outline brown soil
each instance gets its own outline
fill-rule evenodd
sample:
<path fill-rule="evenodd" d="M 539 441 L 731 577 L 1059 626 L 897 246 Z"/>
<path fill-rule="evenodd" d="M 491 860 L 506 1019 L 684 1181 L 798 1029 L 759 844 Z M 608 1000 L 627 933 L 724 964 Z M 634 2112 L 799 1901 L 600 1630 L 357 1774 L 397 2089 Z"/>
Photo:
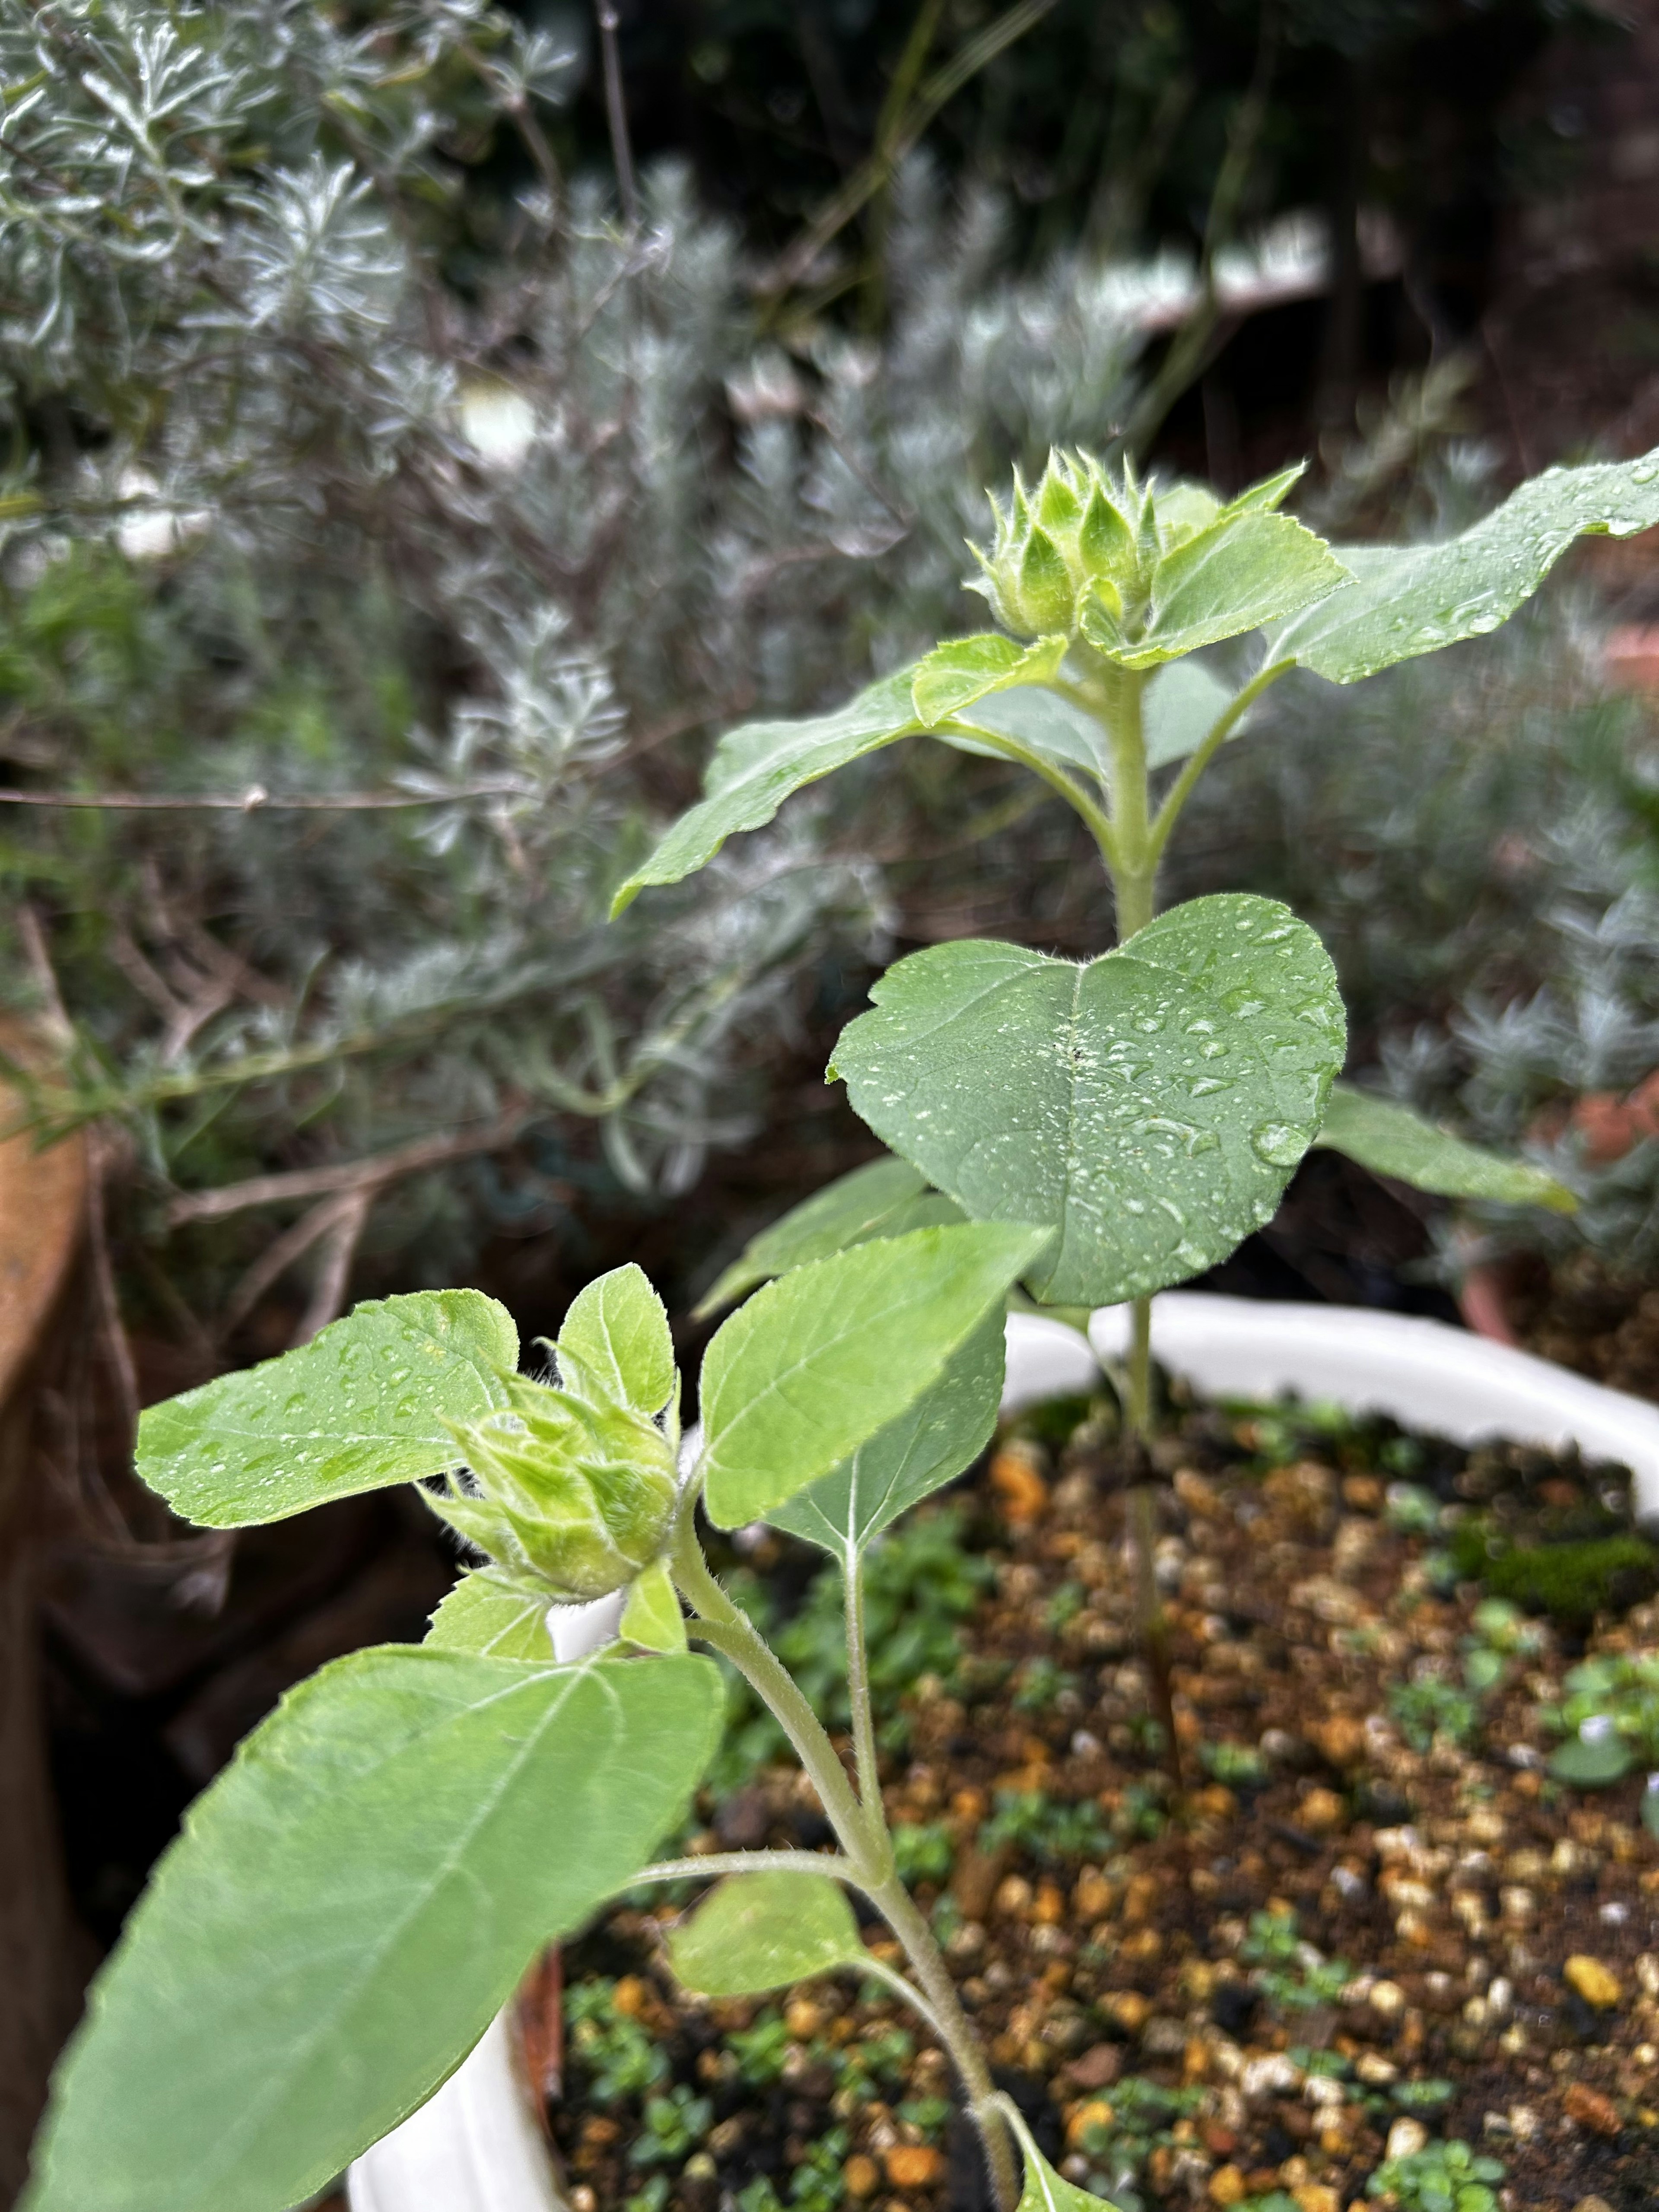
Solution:
<path fill-rule="evenodd" d="M 1410 1747 L 1390 1710 L 1390 1687 L 1435 1673 L 1456 1681 L 1479 1589 L 1436 1595 L 1430 1538 L 1399 1533 L 1384 1510 L 1387 1483 L 1402 1468 L 1453 1503 L 1505 1492 L 1561 1508 L 1609 1488 L 1608 1474 L 1506 1447 L 1465 1452 L 1365 1427 L 1190 1409 L 1164 1446 L 1159 1571 L 1168 1602 L 1187 1792 L 1175 1798 L 1146 1727 L 1147 1681 L 1135 1656 L 1120 1497 L 1102 1494 L 1097 1431 L 1055 1449 L 1015 1435 L 957 1492 L 995 1581 L 963 1628 L 956 1674 L 921 1677 L 906 1698 L 909 1743 L 884 1775 L 890 1819 L 935 1832 L 950 1872 L 915 1893 L 948 1932 L 947 1957 L 996 2066 L 1071 2179 L 1146 2207 L 1272 2203 L 1273 2212 L 1368 2212 L 1367 2185 L 1402 2117 L 1505 2162 L 1501 2203 L 1529 2212 L 1649 2207 L 1659 2189 L 1659 1845 L 1638 1822 L 1639 1778 L 1591 1796 L 1560 1788 L 1542 1770 L 1554 1739 L 1539 1717 L 1582 1654 L 1653 1644 L 1659 1605 L 1601 1620 L 1588 1639 L 1551 1627 L 1486 1701 L 1474 1742 Z M 653 2166 L 636 2163 L 646 2092 L 601 2095 L 592 2030 L 570 2033 L 554 2126 L 582 2212 L 769 2210 L 759 2176 L 787 2203 L 970 2212 L 985 2202 L 975 2156 L 941 2113 L 945 2062 L 886 1996 L 828 1980 L 772 1999 L 708 2004 L 678 1994 L 661 1958 L 661 1929 L 684 1899 L 615 1912 L 569 1954 L 566 2018 L 596 2002 L 645 2030 L 669 2065 L 649 2094 L 707 2100 L 691 2116 L 697 2144 Z M 778 1767 L 747 1785 L 738 1819 L 705 1797 L 692 1849 L 828 1840 L 798 1778 Z M 1598 2008 L 1563 1973 L 1574 1957 L 1606 1969 Z M 1275 1964 L 1261 1949 L 1291 1918 L 1308 1951 Z M 775 2023 L 771 2079 L 743 2033 Z M 1007 1836 L 1009 1805 L 1046 1808 L 1023 1839 Z M 838 2129 L 822 2184 L 802 2161 Z"/>

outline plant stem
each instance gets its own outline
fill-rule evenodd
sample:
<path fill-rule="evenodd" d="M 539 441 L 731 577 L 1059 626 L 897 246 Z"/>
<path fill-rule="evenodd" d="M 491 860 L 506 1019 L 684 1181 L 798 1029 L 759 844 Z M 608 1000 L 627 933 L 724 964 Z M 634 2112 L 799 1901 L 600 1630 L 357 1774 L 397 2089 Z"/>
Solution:
<path fill-rule="evenodd" d="M 1019 2194 L 1017 2170 L 1002 2114 L 994 2103 L 995 2090 L 979 2043 L 961 2008 L 955 1984 L 924 1916 L 896 1875 L 869 1895 L 901 1942 L 936 2017 L 940 2035 L 957 2069 L 983 2145 L 997 2202 L 1004 2212 L 1012 2212 Z"/>
<path fill-rule="evenodd" d="M 1101 848 L 1115 890 L 1119 945 L 1125 943 L 1152 921 L 1155 908 L 1157 854 L 1152 842 L 1142 700 L 1146 678 L 1139 672 L 1121 669 L 1103 661 L 1097 681 L 1111 757 L 1112 848 Z"/>
<path fill-rule="evenodd" d="M 880 1811 L 880 1792 L 878 1758 L 874 1732 L 864 1607 L 862 1552 L 853 1552 L 843 1562 L 844 1599 L 848 1669 L 848 1692 L 855 1749 L 860 1799 L 867 1813 Z"/>
<path fill-rule="evenodd" d="M 720 1587 L 704 1559 L 694 1527 L 695 1495 L 688 1491 L 683 1501 L 671 1559 L 672 1578 L 696 1615 L 690 1632 L 730 1659 L 784 1727 L 861 1887 L 889 1923 L 911 1961 L 939 2037 L 957 2070 L 981 2137 L 1001 2212 L 1013 2212 L 1018 2191 L 1014 2161 L 1003 2118 L 991 2100 L 994 2094 L 986 2062 L 930 1929 L 898 1877 L 878 1792 L 861 1804 L 822 1724 L 802 1692 L 747 1617 Z"/>
<path fill-rule="evenodd" d="M 785 1870 L 810 1872 L 858 1887 L 862 1886 L 850 1861 L 838 1853 L 777 1850 L 755 1850 L 691 1856 L 653 1863 L 629 1877 L 629 1886 L 741 1873 Z"/>

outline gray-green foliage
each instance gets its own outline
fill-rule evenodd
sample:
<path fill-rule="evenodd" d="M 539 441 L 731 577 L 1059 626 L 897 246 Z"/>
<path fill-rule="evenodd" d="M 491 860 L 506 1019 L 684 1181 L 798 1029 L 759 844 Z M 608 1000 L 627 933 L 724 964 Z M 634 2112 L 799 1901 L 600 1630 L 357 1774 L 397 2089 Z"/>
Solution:
<path fill-rule="evenodd" d="M 392 787 L 431 803 L 387 812 L 293 815 L 34 813 L 7 819 L 8 903 L 27 896 L 76 1035 L 69 1110 L 120 1113 L 137 1139 L 140 1239 L 173 1234 L 173 1201 L 272 1169 L 306 1169 L 446 1133 L 520 1148 L 511 1181 L 442 1160 L 374 1193 L 369 1253 L 409 1251 L 439 1280 L 489 1233 L 567 1205 L 580 1121 L 599 1124 L 610 1189 L 682 1190 L 709 1152 L 753 1127 L 757 1062 L 817 945 L 872 944 L 878 884 L 861 862 L 821 859 L 821 826 L 802 817 L 737 854 L 678 908 L 607 931 L 605 904 L 640 843 L 644 780 L 672 776 L 675 733 L 753 714 L 793 714 L 930 641 L 951 617 L 974 483 L 1059 436 L 1094 435 L 1121 410 L 1138 341 L 1109 282 L 1061 259 L 1032 281 L 1005 280 L 1001 218 L 982 196 L 948 214 L 923 169 L 899 180 L 890 234 L 887 335 L 875 346 L 825 331 L 808 356 L 759 347 L 736 237 L 701 216 L 679 173 L 646 179 L 641 229 L 629 237 L 590 183 L 532 174 L 515 118 L 548 120 L 580 78 L 580 51 L 483 4 L 357 21 L 248 0 L 173 9 L 149 0 L 0 6 L 8 109 L 0 387 L 14 465 L 0 497 L 0 685 L 14 779 L 61 787 L 323 793 Z M 313 1206 L 301 1243 L 269 1258 L 270 1207 L 229 1220 L 186 1205 L 167 1266 L 212 1322 L 238 1320 L 288 1264 L 362 1229 Z M 5 953 L 4 995 L 38 1009 L 45 978 L 16 937 Z"/>
<path fill-rule="evenodd" d="M 1246 896 L 1189 902 L 1152 922 L 1127 945 L 1080 966 L 1012 945 L 962 941 L 909 956 L 874 987 L 875 1008 L 845 1031 L 834 1062 L 860 1115 L 972 1216 L 1049 1223 L 1057 1244 L 1031 1279 L 1037 1296 L 1058 1304 L 1114 1303 L 1157 1289 L 1211 1266 L 1273 1212 L 1288 1177 L 1319 1127 L 1345 1036 L 1334 970 L 1314 934 L 1282 907 Z"/>

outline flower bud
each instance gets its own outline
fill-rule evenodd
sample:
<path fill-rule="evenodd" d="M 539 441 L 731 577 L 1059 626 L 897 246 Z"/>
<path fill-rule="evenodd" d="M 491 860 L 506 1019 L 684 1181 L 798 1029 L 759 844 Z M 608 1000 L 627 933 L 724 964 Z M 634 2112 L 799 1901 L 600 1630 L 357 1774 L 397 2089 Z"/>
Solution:
<path fill-rule="evenodd" d="M 1054 452 L 1034 494 L 1029 495 L 1016 472 L 1013 496 L 1006 513 L 992 502 L 996 531 L 990 553 L 971 547 L 984 574 L 969 586 L 984 593 L 1005 626 L 1018 636 L 1077 635 L 1084 610 L 1101 603 L 1115 611 L 1144 594 L 1145 538 L 1150 524 L 1150 501 L 1127 475 L 1120 483 L 1112 483 L 1095 460 Z"/>
<path fill-rule="evenodd" d="M 678 1493 L 672 1451 L 665 1433 L 647 1417 L 616 1402 L 593 1403 L 563 1390 L 513 1376 L 508 1382 L 509 1407 L 473 1424 L 450 1425 L 470 1471 L 465 1488 L 453 1482 L 442 1495 L 427 1494 L 436 1512 L 514 1577 L 567 1601 L 588 1601 L 622 1588 L 659 1556 L 667 1534 Z"/>

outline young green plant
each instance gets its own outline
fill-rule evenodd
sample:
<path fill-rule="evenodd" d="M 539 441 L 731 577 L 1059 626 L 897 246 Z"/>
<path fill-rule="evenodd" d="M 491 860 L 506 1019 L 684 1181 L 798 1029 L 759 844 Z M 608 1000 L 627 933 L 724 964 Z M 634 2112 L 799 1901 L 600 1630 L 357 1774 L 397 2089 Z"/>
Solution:
<path fill-rule="evenodd" d="M 193 1809 L 94 1989 L 87 2020 L 61 2067 L 25 2204 L 41 2212 L 288 2212 L 422 2102 L 464 2057 L 540 1948 L 634 1884 L 726 1876 L 670 1939 L 669 1958 L 690 1990 L 757 1992 L 846 1970 L 889 1986 L 949 2052 L 1004 2205 L 1019 2197 L 1014 2136 L 930 1928 L 902 1881 L 881 1799 L 859 1591 L 865 1549 L 905 1508 L 957 1474 L 989 1437 L 1002 1387 L 1005 1300 L 1053 1240 L 1042 1226 L 954 1222 L 834 1253 L 764 1287 L 715 1334 L 700 1371 L 701 1432 L 681 1438 L 678 1379 L 666 1314 L 640 1270 L 624 1267 L 590 1285 L 567 1313 L 546 1380 L 523 1376 L 510 1316 L 475 1291 L 429 1292 L 362 1306 L 299 1350 L 150 1409 L 141 1424 L 138 1471 L 175 1508 L 201 1525 L 236 1528 L 392 1483 L 413 1482 L 477 1560 L 438 1611 L 423 1646 L 380 1648 L 334 1662 L 288 1697 Z M 843 1565 L 848 1595 L 852 1771 L 787 1669 L 710 1571 L 697 1533 L 698 1511 L 728 1530 L 764 1516 L 829 1549 Z M 770 1709 L 811 1778 L 837 1842 L 830 1852 L 741 1852 L 650 1863 L 652 1846 L 680 1820 L 718 1745 L 724 1699 L 719 1673 L 690 1642 L 725 1656 Z M 617 1626 L 597 1655 L 560 1664 L 550 1624 L 599 1598 L 614 1598 Z M 860 1890 L 900 1940 L 907 1972 L 866 1952 L 845 1893 Z"/>
<path fill-rule="evenodd" d="M 1501 625 L 1582 532 L 1627 535 L 1659 523 L 1659 458 L 1547 471 L 1457 539 L 1424 545 L 1334 548 L 1281 510 L 1301 471 L 1292 467 L 1225 502 L 1194 483 L 1147 483 L 1086 456 L 1054 453 L 1034 490 L 1017 480 L 975 580 L 1001 628 L 946 642 L 814 721 L 748 725 L 721 739 L 708 773 L 706 793 L 617 892 L 616 907 L 707 864 L 729 835 L 763 824 L 793 792 L 884 745 L 914 736 L 1022 764 L 1074 809 L 1095 841 L 1115 896 L 1118 945 L 1081 963 L 986 940 L 934 945 L 890 968 L 838 1044 L 830 1072 L 895 1158 L 856 1171 L 758 1237 L 710 1293 L 714 1305 L 780 1267 L 922 1218 L 1016 1218 L 1049 1225 L 1055 1239 L 1024 1287 L 1034 1302 L 1080 1324 L 1094 1307 L 1129 1302 L 1133 1318 L 1123 1393 L 1130 1526 L 1136 1538 L 1142 1632 L 1172 1760 L 1176 1755 L 1162 1620 L 1152 1570 L 1151 1296 L 1212 1267 L 1272 1215 L 1296 1165 L 1316 1145 L 1437 1194 L 1571 1209 L 1573 1194 L 1542 1170 L 1472 1147 L 1389 1101 L 1337 1081 L 1346 1054 L 1345 1018 L 1330 962 L 1314 933 L 1275 901 L 1214 896 L 1158 913 L 1158 867 L 1193 789 L 1223 744 L 1247 733 L 1261 696 L 1295 671 L 1342 685 Z"/>

